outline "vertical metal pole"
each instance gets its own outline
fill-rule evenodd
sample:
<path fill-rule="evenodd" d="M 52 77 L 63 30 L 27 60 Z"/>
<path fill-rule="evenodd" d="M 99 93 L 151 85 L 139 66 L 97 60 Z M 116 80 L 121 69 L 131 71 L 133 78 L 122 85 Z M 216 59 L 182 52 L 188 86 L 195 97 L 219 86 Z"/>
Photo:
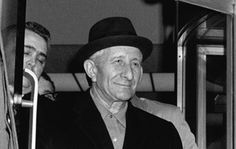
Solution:
<path fill-rule="evenodd" d="M 178 73 L 174 76 L 176 76 L 176 83 L 177 101 L 177 106 L 180 108 L 184 115 L 185 117 L 185 72 L 185 59 L 186 59 L 185 55 L 186 49 L 184 45 L 184 41 L 186 38 L 186 33 L 180 37 L 178 42 L 179 23 L 179 2 L 180 1 L 176 0 L 176 5 L 175 30 L 174 29 L 175 44 L 177 47 L 177 69 L 176 73 Z"/>
<path fill-rule="evenodd" d="M 197 88 L 197 139 L 198 147 L 201 149 L 206 149 L 206 55 L 204 51 L 204 49 L 198 47 L 197 50 Z"/>
<path fill-rule="evenodd" d="M 226 143 L 227 149 L 234 149 L 235 147 L 235 126 L 234 122 L 235 108 L 235 101 L 234 103 L 235 96 L 234 92 L 235 92 L 235 68 L 235 58 L 236 56 L 233 47 L 235 40 L 233 43 L 233 25 L 232 27 L 233 21 L 233 17 L 229 15 L 226 15 L 226 34 L 225 32 L 226 38 L 226 58 L 227 62 L 226 71 L 227 76 L 226 81 L 226 95 L 227 99 L 226 104 Z"/>
<path fill-rule="evenodd" d="M 236 51 L 235 53 L 236 47 L 236 19 L 235 20 L 236 15 L 235 4 L 236 1 L 234 1 L 234 5 L 232 6 L 234 6 L 233 11 L 234 9 L 234 13 L 232 17 L 232 22 L 229 24 L 232 24 L 232 30 L 230 32 L 232 33 L 231 40 L 232 38 L 231 43 L 231 47 L 233 54 L 232 52 L 233 58 L 233 64 L 234 64 L 232 68 L 233 68 L 233 76 L 232 74 L 233 80 L 232 78 L 233 86 L 233 94 L 232 98 L 234 108 L 233 109 L 233 129 L 234 127 L 233 131 L 234 133 L 232 137 L 233 137 L 232 140 L 233 141 L 232 144 L 233 147 L 231 148 L 235 149 L 236 147 L 236 121 L 235 123 L 236 117 L 236 100 L 235 102 L 236 98 Z M 227 24 L 229 23 L 228 21 Z M 227 26 L 228 28 L 228 25 Z"/>
<path fill-rule="evenodd" d="M 38 79 L 36 75 L 30 70 L 29 69 L 25 69 L 24 74 L 24 76 L 28 78 L 30 80 L 32 88 L 31 95 L 31 102 L 22 100 L 22 106 L 25 107 L 31 107 L 30 112 L 29 129 L 29 136 L 28 145 L 28 149 L 35 149 L 36 147 L 36 135 L 37 117 L 37 112 L 38 94 Z"/>
<path fill-rule="evenodd" d="M 26 0 L 18 0 L 17 11 L 17 24 L 16 41 L 16 45 L 15 66 L 15 70 L 14 87 L 14 93 L 16 96 L 20 96 L 22 93 L 22 85 L 23 67 L 23 61 L 24 45 L 24 41 L 25 23 L 26 5 Z"/>
<path fill-rule="evenodd" d="M 186 81 L 185 83 L 186 70 L 185 65 L 186 67 L 186 59 L 185 55 L 186 51 L 186 47 L 184 45 L 179 45 L 178 44 L 177 63 L 177 106 L 180 108 L 184 115 L 185 115 L 185 85 Z M 183 42 L 180 39 L 180 44 Z M 185 36 L 182 37 L 185 39 Z"/>

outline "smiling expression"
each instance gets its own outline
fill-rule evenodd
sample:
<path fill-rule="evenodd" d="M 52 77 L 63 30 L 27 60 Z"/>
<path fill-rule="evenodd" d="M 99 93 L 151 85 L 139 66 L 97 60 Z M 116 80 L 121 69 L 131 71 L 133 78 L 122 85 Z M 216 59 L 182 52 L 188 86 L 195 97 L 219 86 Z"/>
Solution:
<path fill-rule="evenodd" d="M 95 65 L 93 70 L 94 74 L 92 78 L 93 82 L 93 87 L 95 87 L 98 92 L 99 96 L 104 99 L 108 102 L 121 101 L 125 101 L 130 99 L 135 93 L 136 88 L 138 84 L 141 79 L 143 73 L 141 64 L 142 60 L 142 54 L 138 48 L 127 46 L 115 46 L 103 50 L 105 51 L 99 56 L 93 60 Z"/>

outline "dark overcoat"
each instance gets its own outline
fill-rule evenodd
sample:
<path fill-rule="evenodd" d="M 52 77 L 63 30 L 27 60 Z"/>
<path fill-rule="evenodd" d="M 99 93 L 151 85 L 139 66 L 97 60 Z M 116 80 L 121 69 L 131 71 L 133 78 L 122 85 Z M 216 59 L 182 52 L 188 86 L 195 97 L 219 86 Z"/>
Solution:
<path fill-rule="evenodd" d="M 75 97 L 73 98 L 77 98 L 75 103 L 73 105 L 73 109 L 66 112 L 67 118 L 66 123 L 63 123 L 63 116 L 59 116 L 62 123 L 62 127 L 57 131 L 56 135 L 51 143 L 50 148 L 63 149 L 113 149 L 113 145 L 103 120 L 90 95 L 87 91 L 84 96 Z M 171 123 L 150 114 L 134 107 L 129 102 L 126 115 L 126 130 L 124 142 L 123 149 L 182 149 L 181 141 L 177 131 Z"/>

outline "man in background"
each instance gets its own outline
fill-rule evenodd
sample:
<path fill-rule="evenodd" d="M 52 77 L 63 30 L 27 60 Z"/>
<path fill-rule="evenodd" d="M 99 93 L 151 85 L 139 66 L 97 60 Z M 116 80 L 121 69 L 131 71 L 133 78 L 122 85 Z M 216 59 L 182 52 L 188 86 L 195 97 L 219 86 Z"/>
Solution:
<path fill-rule="evenodd" d="M 50 34 L 48 30 L 43 26 L 35 22 L 26 22 L 25 25 L 24 53 L 23 64 L 23 69 L 30 69 L 36 75 L 39 80 L 44 70 L 47 58 L 47 53 L 50 48 Z M 7 73 L 8 75 L 10 92 L 13 94 L 14 88 L 14 76 L 15 64 L 16 42 L 16 34 L 17 30 L 16 25 L 12 25 L 7 27 L 7 28 L 3 30 L 3 42 L 5 55 L 6 59 Z M 17 132 L 19 144 L 19 148 L 22 149 L 28 148 L 28 144 L 29 120 L 29 108 L 16 107 L 16 113 L 15 117 L 16 121 Z M 37 141 L 40 145 L 40 142 L 46 130 L 46 122 L 48 119 L 48 115 L 46 111 L 50 111 L 51 100 L 41 100 L 41 97 L 39 95 L 38 106 L 38 113 L 37 122 L 38 120 L 37 127 L 38 128 L 37 135 Z M 22 94 L 25 96 L 21 97 L 26 100 L 29 100 L 32 87 L 30 81 L 25 77 L 23 77 L 22 84 Z"/>
<path fill-rule="evenodd" d="M 39 24 L 35 22 L 26 22 L 25 25 L 25 31 L 24 50 L 23 69 L 29 69 L 34 72 L 39 79 L 41 75 L 45 66 L 47 57 L 47 52 L 50 47 L 50 34 L 48 30 L 46 28 Z M 3 30 L 3 42 L 6 60 L 7 71 L 9 80 L 10 87 L 14 85 L 14 71 L 16 66 L 15 65 L 16 42 L 16 25 L 12 25 Z M 22 89 L 23 94 L 28 94 L 31 90 L 31 85 L 28 79 L 24 77 L 23 76 Z"/>

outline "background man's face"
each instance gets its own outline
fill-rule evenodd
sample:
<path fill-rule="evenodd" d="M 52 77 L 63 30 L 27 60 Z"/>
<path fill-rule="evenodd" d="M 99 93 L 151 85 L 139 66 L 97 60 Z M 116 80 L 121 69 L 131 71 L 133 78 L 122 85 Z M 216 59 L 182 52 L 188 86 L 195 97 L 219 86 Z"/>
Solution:
<path fill-rule="evenodd" d="M 24 52 L 23 69 L 27 68 L 31 70 L 35 73 L 38 78 L 40 77 L 45 66 L 47 53 L 47 44 L 45 40 L 40 36 L 34 32 L 26 29 L 25 32 Z M 15 46 L 16 44 L 15 38 L 16 37 L 12 37 L 12 41 L 9 41 L 9 44 L 5 46 L 6 50 L 5 51 L 7 67 L 8 73 L 9 83 L 10 85 L 14 85 L 14 80 L 15 60 L 15 51 L 17 50 Z M 31 85 L 29 81 L 29 80 L 24 77 L 23 78 L 23 88 L 22 90 L 24 94 L 30 92 L 31 90 Z M 15 34 L 12 34 L 12 36 L 15 36 Z"/>
<path fill-rule="evenodd" d="M 25 32 L 24 52 L 24 70 L 25 68 L 29 69 L 35 73 L 38 78 L 40 77 L 42 73 L 45 66 L 47 55 L 47 44 L 45 40 L 40 36 L 34 32 L 26 29 Z M 23 78 L 23 93 L 26 93 L 30 91 L 31 90 L 31 86 L 29 80 L 24 77 Z"/>

